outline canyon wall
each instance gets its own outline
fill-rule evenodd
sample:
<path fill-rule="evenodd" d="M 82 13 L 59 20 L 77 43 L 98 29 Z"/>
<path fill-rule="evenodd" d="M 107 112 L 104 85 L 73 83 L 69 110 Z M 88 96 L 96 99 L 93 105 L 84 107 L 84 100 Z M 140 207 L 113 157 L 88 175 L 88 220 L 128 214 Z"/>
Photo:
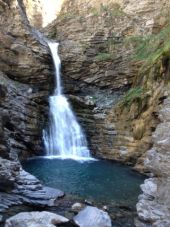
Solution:
<path fill-rule="evenodd" d="M 26 205 L 29 206 L 47 206 L 55 201 L 59 197 L 64 193 L 43 187 L 37 179 L 24 171 L 23 170 L 19 161 L 27 157 L 44 153 L 42 138 L 42 131 L 46 124 L 48 112 L 48 101 L 49 91 L 52 91 L 53 78 L 51 58 L 48 49 L 43 41 L 42 36 L 39 32 L 31 27 L 27 18 L 25 11 L 25 7 L 22 1 L 11 0 L 13 1 L 4 0 L 0 2 L 0 138 L 0 226 L 10 214 L 11 210 L 15 207 L 13 211 L 20 206 Z"/>
<path fill-rule="evenodd" d="M 60 42 L 60 54 L 62 59 L 63 77 L 64 84 L 66 85 L 65 91 L 68 95 L 78 116 L 80 121 L 87 133 L 90 147 L 93 154 L 99 157 L 117 160 L 127 164 L 134 165 L 136 169 L 149 175 L 150 177 L 141 187 L 143 193 L 139 198 L 137 206 L 138 218 L 135 223 L 136 226 L 156 226 L 169 227 L 169 216 L 170 202 L 169 195 L 169 137 L 168 133 L 169 127 L 169 103 L 170 57 L 169 53 L 170 49 L 169 37 L 170 33 L 170 23 L 168 18 L 170 7 L 169 1 L 154 1 L 150 0 L 136 1 L 79 1 L 65 1 L 57 20 L 45 28 L 45 33 L 48 37 L 56 40 Z"/>
<path fill-rule="evenodd" d="M 62 70 L 65 93 L 72 95 L 70 99 L 85 130 L 89 140 L 89 145 L 93 154 L 99 157 L 117 160 L 136 165 L 136 168 L 141 171 L 148 171 L 143 168 L 143 161 L 146 152 L 152 145 L 151 136 L 152 132 L 159 121 L 156 115 L 157 107 L 163 95 L 162 90 L 163 85 L 153 77 L 146 81 L 139 72 L 142 62 L 133 58 L 140 42 L 144 39 L 154 34 L 158 33 L 160 29 L 166 25 L 169 6 L 169 1 L 138 1 L 83 1 L 79 1 L 64 1 L 61 11 L 56 20 L 44 29 L 45 35 L 60 42 L 60 55 L 62 59 Z M 135 101 L 130 104 L 125 102 L 128 91 L 132 93 L 130 98 Z M 81 101 L 81 106 L 77 102 L 77 95 Z M 141 101 L 137 100 L 134 96 L 141 96 Z"/>
<path fill-rule="evenodd" d="M 39 33 L 31 29 L 26 16 L 24 13 L 24 7 L 21 1 L 4 1 L 1 5 L 2 9 L 0 19 L 0 80 L 0 91 L 1 96 L 0 100 L 1 118 L 1 130 L 0 128 L 1 138 L 0 144 L 1 150 L 1 155 L 4 157 L 8 157 L 16 160 L 18 155 L 20 157 L 28 156 L 42 152 L 42 130 L 44 126 L 44 114 L 47 113 L 47 100 L 50 88 L 50 84 L 52 80 L 52 74 L 50 71 L 51 60 L 47 49 L 39 40 Z"/>
<path fill-rule="evenodd" d="M 136 222 L 137 226 L 149 225 L 158 226 L 168 226 L 169 193 L 168 189 L 169 181 L 168 172 L 169 157 L 168 148 L 168 138 L 164 138 L 168 133 L 169 95 L 168 91 L 170 70 L 169 65 L 170 54 L 168 13 L 170 9 L 170 4 L 168 0 L 159 1 L 147 0 L 114 0 L 102 1 L 64 0 L 60 6 L 61 10 L 56 19 L 46 27 L 42 29 L 45 18 L 42 1 L 22 0 L 15 1 L 0 0 L 0 111 L 0 133 L 1 137 L 0 144 L 0 178 L 3 183 L 1 190 L 13 190 L 15 179 L 19 182 L 24 180 L 20 165 L 16 160 L 43 153 L 42 130 L 46 125 L 48 117 L 48 97 L 53 88 L 52 84 L 53 80 L 52 63 L 48 48 L 43 40 L 43 35 L 32 26 L 38 28 L 49 38 L 60 42 L 60 54 L 62 61 L 62 79 L 64 86 L 64 90 L 70 101 L 87 135 L 91 152 L 98 157 L 117 160 L 133 166 L 141 172 L 152 173 L 155 178 L 146 181 L 142 189 L 143 193 L 137 206 L 139 218 Z M 161 214 L 152 212 L 153 208 L 160 209 Z M 40 183 L 33 179 L 36 184 L 38 188 Z M 148 210 L 147 216 L 143 211 Z"/>

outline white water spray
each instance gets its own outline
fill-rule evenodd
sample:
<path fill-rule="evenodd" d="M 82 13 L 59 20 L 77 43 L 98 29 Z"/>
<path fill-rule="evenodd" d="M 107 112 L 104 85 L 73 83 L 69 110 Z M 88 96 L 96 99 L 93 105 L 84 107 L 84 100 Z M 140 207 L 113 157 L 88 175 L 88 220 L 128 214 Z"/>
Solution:
<path fill-rule="evenodd" d="M 50 113 L 50 122 L 48 130 L 44 131 L 44 140 L 46 151 L 48 156 L 56 156 L 61 158 L 84 159 L 90 159 L 90 154 L 87 145 L 86 139 L 82 131 L 80 126 L 77 121 L 75 116 L 71 109 L 71 108 L 66 98 L 62 93 L 60 73 L 60 68 L 61 62 L 58 53 L 58 43 L 48 43 L 53 58 L 55 69 L 55 76 L 56 84 L 55 88 L 54 93 L 49 99 Z"/>

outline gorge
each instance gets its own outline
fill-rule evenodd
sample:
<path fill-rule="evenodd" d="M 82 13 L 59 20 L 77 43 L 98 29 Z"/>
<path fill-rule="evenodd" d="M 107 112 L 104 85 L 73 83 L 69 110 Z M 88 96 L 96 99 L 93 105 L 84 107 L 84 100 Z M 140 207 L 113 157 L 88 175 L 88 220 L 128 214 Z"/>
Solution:
<path fill-rule="evenodd" d="M 46 17 L 48 14 L 42 0 L 0 0 L 0 108 L 1 112 L 0 117 L 0 218 L 3 227 L 8 211 L 16 206 L 22 205 L 38 207 L 35 209 L 47 210 L 46 205 L 54 206 L 58 203 L 62 206 L 62 202 L 55 199 L 64 195 L 60 190 L 45 187 L 34 177 L 23 170 L 20 163 L 27 158 L 44 155 L 43 129 L 48 130 L 48 116 L 49 106 L 48 97 L 53 95 L 55 85 L 52 62 L 49 49 L 43 37 L 60 43 L 59 54 L 62 61 L 62 79 L 64 86 L 64 94 L 70 102 L 80 124 L 87 136 L 88 147 L 94 157 L 98 159 L 107 159 L 117 161 L 130 166 L 149 177 L 141 186 L 142 192 L 136 207 L 138 216 L 134 222 L 134 226 L 169 226 L 169 211 L 170 207 L 169 188 L 169 144 L 169 51 L 170 47 L 169 40 L 170 31 L 169 18 L 170 4 L 168 0 L 159 1 L 147 0 L 101 0 L 82 1 L 66 0 L 60 2 L 60 9 L 56 10 L 57 18 L 49 22 Z"/>

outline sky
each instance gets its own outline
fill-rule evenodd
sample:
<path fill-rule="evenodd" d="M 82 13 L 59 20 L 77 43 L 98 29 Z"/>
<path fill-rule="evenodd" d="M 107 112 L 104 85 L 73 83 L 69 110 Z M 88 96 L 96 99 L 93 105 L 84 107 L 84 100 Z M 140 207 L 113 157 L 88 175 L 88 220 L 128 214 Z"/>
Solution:
<path fill-rule="evenodd" d="M 60 12 L 62 4 L 64 0 L 41 0 L 43 9 L 43 27 L 50 23 L 51 22 L 55 19 L 58 12 Z"/>

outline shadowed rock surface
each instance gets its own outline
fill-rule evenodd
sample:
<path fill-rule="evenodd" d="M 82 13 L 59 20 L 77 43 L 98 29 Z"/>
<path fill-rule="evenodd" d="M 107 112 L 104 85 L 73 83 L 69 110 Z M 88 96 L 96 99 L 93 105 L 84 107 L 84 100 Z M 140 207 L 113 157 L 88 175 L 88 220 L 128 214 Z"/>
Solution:
<path fill-rule="evenodd" d="M 26 212 L 20 213 L 12 217 L 6 221 L 5 227 L 14 227 L 12 226 L 21 227 L 53 227 L 59 225 L 60 225 L 69 221 L 68 219 L 59 215 L 48 212 L 42 211 L 44 212 Z"/>

